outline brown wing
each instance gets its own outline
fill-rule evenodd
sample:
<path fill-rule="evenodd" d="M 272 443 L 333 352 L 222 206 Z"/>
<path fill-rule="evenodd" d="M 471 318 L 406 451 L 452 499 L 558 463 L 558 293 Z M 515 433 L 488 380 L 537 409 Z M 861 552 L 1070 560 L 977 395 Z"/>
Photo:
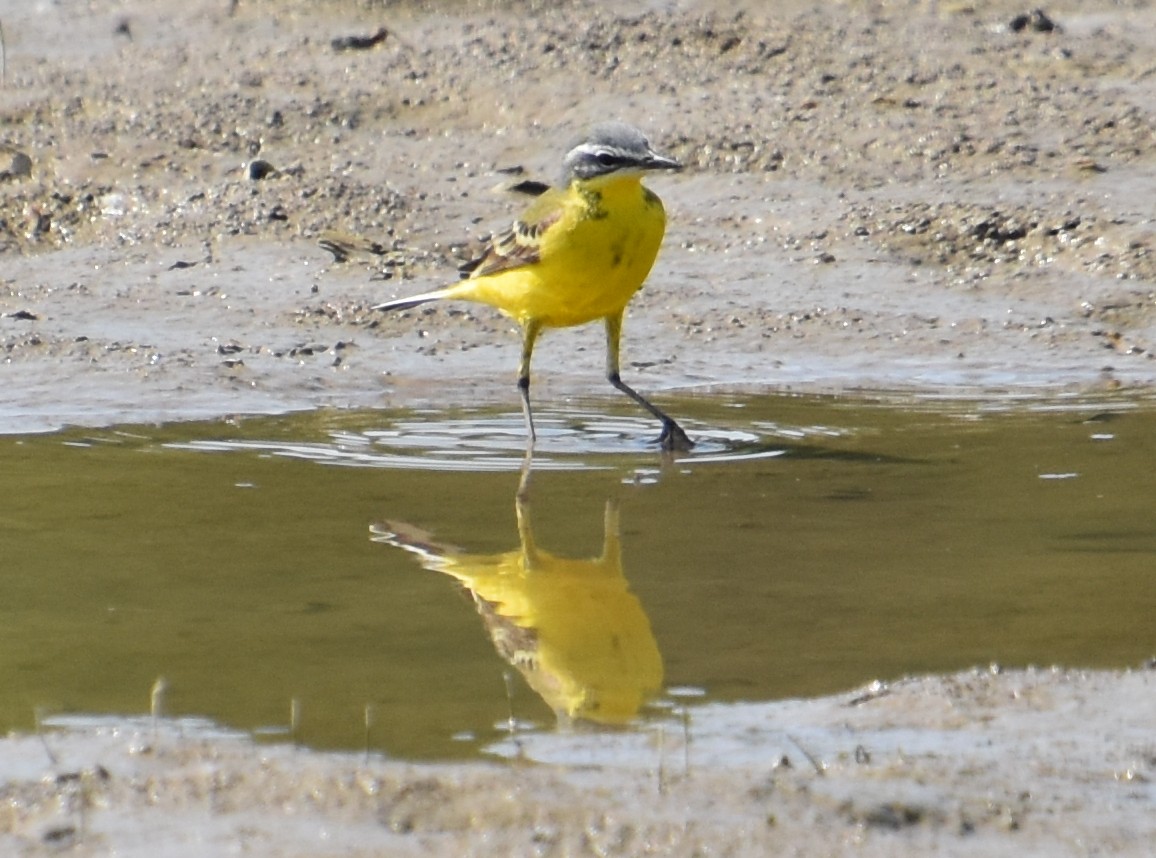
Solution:
<path fill-rule="evenodd" d="M 493 237 L 480 257 L 465 264 L 459 270 L 464 277 L 476 278 L 536 263 L 540 260 L 541 237 L 562 218 L 565 210 L 565 193 L 556 189 L 550 189 L 540 195 L 537 199 L 509 229 Z"/>

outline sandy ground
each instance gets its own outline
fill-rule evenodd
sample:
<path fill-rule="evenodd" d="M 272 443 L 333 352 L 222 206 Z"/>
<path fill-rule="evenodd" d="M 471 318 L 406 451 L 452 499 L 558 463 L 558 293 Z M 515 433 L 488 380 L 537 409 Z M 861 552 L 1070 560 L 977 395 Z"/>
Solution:
<path fill-rule="evenodd" d="M 933 389 L 938 392 L 1150 388 L 1156 375 L 1156 264 L 1152 199 L 1156 197 L 1156 14 L 1147 3 L 1075 3 L 1047 10 L 1057 29 L 1012 28 L 1021 7 L 1013 3 L 776 4 L 775 14 L 723 4 L 622 15 L 599 3 L 544 5 L 531 15 L 456 3 L 433 16 L 407 4 L 271 2 L 93 3 L 0 4 L 7 45 L 0 191 L 0 430 L 315 407 L 475 402 L 516 405 L 512 382 L 519 341 L 509 322 L 485 308 L 447 305 L 384 318 L 369 305 L 450 281 L 481 238 L 507 225 L 524 201 L 493 190 L 515 168 L 552 180 L 567 144 L 593 118 L 626 117 L 689 167 L 682 175 L 655 177 L 671 219 L 666 246 L 626 322 L 625 374 L 643 390 L 756 384 L 782 390 Z M 549 333 L 535 358 L 537 400 L 604 391 L 601 332 L 594 328 Z M 317 242 L 334 229 L 379 250 L 339 264 Z M 336 50 L 332 40 L 379 31 L 389 34 L 371 50 Z M 276 170 L 263 179 L 249 178 L 254 160 Z"/>
<path fill-rule="evenodd" d="M 449 306 L 383 318 L 370 305 L 444 282 L 487 234 L 506 225 L 523 201 L 494 187 L 517 173 L 553 179 L 563 148 L 589 121 L 614 115 L 639 125 L 689 169 L 654 181 L 671 217 L 664 253 L 627 319 L 625 375 L 642 390 L 759 386 L 777 390 L 910 389 L 938 394 L 1153 389 L 1156 347 L 1156 12 L 1148 2 L 1065 2 L 1034 18 L 1017 2 L 678 3 L 625 12 L 612 4 L 445 4 L 436 15 L 408 2 L 0 2 L 4 41 L 0 115 L 0 432 L 319 407 L 513 403 L 517 339 L 509 323 L 485 309 Z M 227 848 L 264 854 L 391 853 L 693 854 L 814 853 L 1147 854 L 1153 833 L 1151 671 L 1126 674 L 975 676 L 914 681 L 852 707 L 846 698 L 701 715 L 702 747 L 725 744 L 730 716 L 756 731 L 744 760 L 713 764 L 695 754 L 688 770 L 659 778 L 653 765 L 410 767 L 196 738 L 95 729 L 53 734 L 54 765 L 37 739 L 10 739 L 2 754 L 21 763 L 0 790 L 0 842 L 19 853 L 194 855 Z M 590 329 L 550 333 L 535 356 L 537 401 L 601 392 L 601 332 Z M 333 229 L 364 249 L 340 263 L 318 243 Z M 333 40 L 380 33 L 363 49 Z"/>
<path fill-rule="evenodd" d="M 500 749 L 518 760 L 510 764 L 412 765 L 356 755 L 319 754 L 283 745 L 259 747 L 204 724 L 123 719 L 48 728 L 41 736 L 6 740 L 3 747 L 7 782 L 0 790 L 0 848 L 8 855 L 366 855 L 986 855 L 1149 855 L 1156 832 L 1156 739 L 1156 670 L 1122 673 L 980 672 L 872 686 L 829 699 L 701 708 L 646 733 L 529 735 Z"/>

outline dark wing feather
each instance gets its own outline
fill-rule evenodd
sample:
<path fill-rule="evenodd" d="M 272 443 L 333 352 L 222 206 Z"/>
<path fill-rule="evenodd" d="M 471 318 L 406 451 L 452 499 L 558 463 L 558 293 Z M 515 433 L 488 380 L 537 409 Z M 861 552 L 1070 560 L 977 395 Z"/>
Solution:
<path fill-rule="evenodd" d="M 540 260 L 541 236 L 563 217 L 565 209 L 563 192 L 551 189 L 540 196 L 510 228 L 492 238 L 480 257 L 458 268 L 463 277 L 477 278 L 536 263 Z"/>

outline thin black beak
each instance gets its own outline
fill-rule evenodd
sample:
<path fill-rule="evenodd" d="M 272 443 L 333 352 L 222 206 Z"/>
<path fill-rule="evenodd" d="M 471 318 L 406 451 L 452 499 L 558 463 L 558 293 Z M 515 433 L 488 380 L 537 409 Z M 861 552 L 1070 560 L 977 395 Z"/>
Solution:
<path fill-rule="evenodd" d="M 659 154 L 651 150 L 643 167 L 648 170 L 666 170 L 679 171 L 683 169 L 683 165 L 679 162 L 671 158 Z"/>

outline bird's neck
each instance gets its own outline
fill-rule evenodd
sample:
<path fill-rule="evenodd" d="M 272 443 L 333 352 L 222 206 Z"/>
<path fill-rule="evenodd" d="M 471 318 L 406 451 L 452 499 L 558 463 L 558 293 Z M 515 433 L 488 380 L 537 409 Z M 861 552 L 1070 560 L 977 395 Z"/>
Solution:
<path fill-rule="evenodd" d="M 589 200 L 610 201 L 639 196 L 642 189 L 640 174 L 616 174 L 588 179 L 573 179 L 570 188 Z"/>
<path fill-rule="evenodd" d="M 616 172 L 608 175 L 589 178 L 576 178 L 571 181 L 571 185 L 579 185 L 583 187 L 597 190 L 612 189 L 629 190 L 635 188 L 641 183 L 642 172 Z"/>

